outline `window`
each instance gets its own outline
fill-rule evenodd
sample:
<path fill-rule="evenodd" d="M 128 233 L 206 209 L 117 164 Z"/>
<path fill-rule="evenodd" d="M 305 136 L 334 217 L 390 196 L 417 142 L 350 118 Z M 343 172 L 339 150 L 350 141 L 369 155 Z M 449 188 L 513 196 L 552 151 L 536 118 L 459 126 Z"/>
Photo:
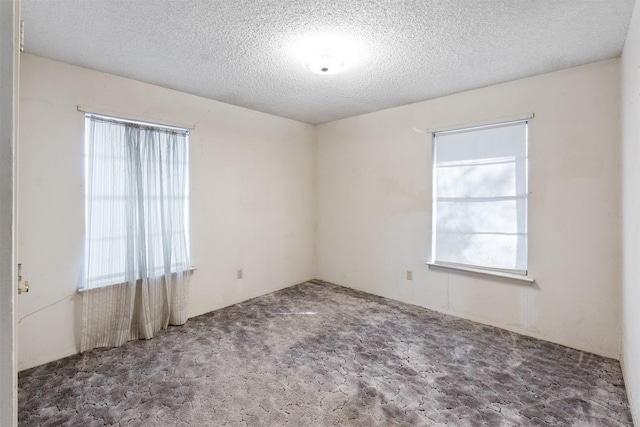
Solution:
<path fill-rule="evenodd" d="M 188 177 L 189 173 L 188 130 L 129 121 L 87 113 L 85 120 L 86 125 L 85 146 L 86 153 L 85 222 L 85 245 L 83 290 L 121 283 L 134 283 L 139 279 L 155 277 L 189 269 Z"/>
<path fill-rule="evenodd" d="M 527 208 L 528 196 L 527 169 L 528 121 L 512 122 L 433 133 L 433 191 L 432 260 L 430 265 L 469 268 L 474 270 L 527 276 Z"/>

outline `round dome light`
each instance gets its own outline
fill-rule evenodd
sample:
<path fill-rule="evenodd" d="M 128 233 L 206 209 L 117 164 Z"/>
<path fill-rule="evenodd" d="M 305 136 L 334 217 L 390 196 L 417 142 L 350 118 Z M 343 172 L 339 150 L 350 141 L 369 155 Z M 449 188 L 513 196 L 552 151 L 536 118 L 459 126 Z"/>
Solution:
<path fill-rule="evenodd" d="M 344 70 L 347 64 L 346 56 L 340 52 L 333 50 L 319 50 L 311 53 L 305 57 L 303 62 L 306 69 L 317 74 L 334 74 Z"/>

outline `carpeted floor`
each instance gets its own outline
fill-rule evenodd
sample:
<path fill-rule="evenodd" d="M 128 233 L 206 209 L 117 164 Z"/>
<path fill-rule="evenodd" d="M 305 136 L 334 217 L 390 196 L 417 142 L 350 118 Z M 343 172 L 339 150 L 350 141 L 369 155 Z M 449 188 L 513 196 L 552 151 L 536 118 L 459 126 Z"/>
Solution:
<path fill-rule="evenodd" d="M 121 348 L 95 350 L 25 371 L 19 374 L 19 425 L 24 426 L 330 426 L 529 426 L 632 426 L 619 362 L 605 358 L 334 285 L 319 283 L 306 283 L 188 320 L 184 327 L 171 327 L 152 340 L 131 342 Z"/>

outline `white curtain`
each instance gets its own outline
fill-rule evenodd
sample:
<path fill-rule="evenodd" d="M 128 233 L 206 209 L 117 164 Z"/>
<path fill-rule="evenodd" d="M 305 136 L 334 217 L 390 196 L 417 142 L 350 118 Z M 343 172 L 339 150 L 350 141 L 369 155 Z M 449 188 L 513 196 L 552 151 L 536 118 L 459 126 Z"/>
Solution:
<path fill-rule="evenodd" d="M 188 181 L 188 133 L 184 130 L 143 125 L 87 114 L 86 123 L 86 226 L 84 273 L 82 284 L 83 310 L 82 352 L 96 347 L 119 346 L 130 340 L 153 337 L 155 333 L 171 324 L 184 324 L 188 318 L 186 305 L 189 276 Z"/>
<path fill-rule="evenodd" d="M 443 132 L 434 134 L 434 226 L 433 257 L 435 262 L 459 264 L 490 269 L 504 270 L 519 274 L 527 274 L 527 121 L 521 121 L 482 127 Z"/>

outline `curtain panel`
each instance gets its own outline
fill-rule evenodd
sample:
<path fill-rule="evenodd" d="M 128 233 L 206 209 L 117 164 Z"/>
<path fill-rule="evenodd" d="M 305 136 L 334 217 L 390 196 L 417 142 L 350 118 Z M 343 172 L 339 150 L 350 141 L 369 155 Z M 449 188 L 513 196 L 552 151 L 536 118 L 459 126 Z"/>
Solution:
<path fill-rule="evenodd" d="M 86 115 L 86 210 L 84 270 L 82 283 L 83 307 L 83 321 L 81 351 L 107 346 L 119 346 L 130 340 L 152 338 L 157 332 L 170 324 L 177 325 L 184 324 L 187 319 L 187 296 L 190 271 L 188 209 L 188 134 L 186 130 L 152 126 L 93 115 Z"/>

